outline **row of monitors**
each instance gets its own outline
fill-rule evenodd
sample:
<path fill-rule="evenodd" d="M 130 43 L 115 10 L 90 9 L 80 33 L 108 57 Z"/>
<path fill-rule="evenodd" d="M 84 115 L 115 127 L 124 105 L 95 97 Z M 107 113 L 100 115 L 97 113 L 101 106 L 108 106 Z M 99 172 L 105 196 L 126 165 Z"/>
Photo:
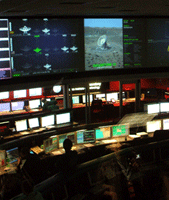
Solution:
<path fill-rule="evenodd" d="M 4 103 L 0 103 L 0 112 L 7 112 L 20 110 L 24 110 L 24 106 L 26 105 L 29 106 L 30 109 L 35 109 L 41 107 L 41 99 L 32 99 L 34 100 L 23 101 L 25 100 L 21 101 L 9 102 Z"/>
<path fill-rule="evenodd" d="M 119 92 L 116 92 L 112 93 L 105 93 L 107 94 L 103 93 L 97 94 L 95 95 L 97 99 L 106 99 L 106 101 L 113 101 L 113 100 L 115 101 L 119 99 Z M 81 101 L 80 96 L 73 96 L 72 98 L 73 104 L 86 103 L 86 99 L 85 95 L 82 95 L 82 99 Z M 123 99 L 127 98 L 126 97 L 126 93 L 124 91 L 122 94 Z M 90 102 L 94 101 L 93 100 L 93 95 L 90 95 Z M 87 100 L 88 102 L 88 97 Z"/>
<path fill-rule="evenodd" d="M 165 112 L 169 112 L 169 102 L 159 102 L 161 103 L 157 103 L 149 104 L 145 105 L 145 112 L 146 110 L 148 114 L 158 113 Z"/>
<path fill-rule="evenodd" d="M 16 18 L 12 18 L 0 19 L 0 28 L 1 32 L 0 37 L 0 49 L 1 47 L 0 59 L 2 70 L 0 74 L 0 79 L 5 79 L 13 77 L 41 75 L 55 73 L 72 73 L 103 70 L 111 70 L 127 68 L 127 69 L 145 67 L 165 67 L 169 65 L 168 50 L 168 46 L 169 18 L 133 18 L 129 17 L 107 18 L 22 18 Z"/>
<path fill-rule="evenodd" d="M 157 130 L 169 130 L 169 119 L 158 119 L 160 120 L 155 120 L 147 122 L 146 129 L 147 133 L 153 133 Z"/>
<path fill-rule="evenodd" d="M 56 149 L 61 148 L 63 147 L 63 143 L 66 138 L 70 139 L 72 141 L 73 145 L 80 144 L 91 143 L 95 143 L 96 140 L 99 140 L 110 139 L 114 137 L 126 136 L 129 135 L 129 125 L 127 124 L 123 124 L 119 125 L 115 125 L 99 127 L 91 130 L 80 130 L 61 135 L 52 136 L 49 138 L 43 141 L 45 152 L 49 152 Z"/>
<path fill-rule="evenodd" d="M 67 113 L 56 114 L 52 114 L 44 116 L 38 117 L 34 117 L 26 119 L 15 121 L 15 125 L 16 129 L 17 132 L 26 131 L 26 130 L 38 128 L 43 127 L 49 127 L 54 125 L 58 125 L 62 124 L 71 123 L 71 113 L 69 112 L 65 112 Z"/>
<path fill-rule="evenodd" d="M 26 98 L 27 96 L 27 90 L 25 89 L 21 90 L 14 90 L 13 93 L 13 98 L 17 99 L 18 98 Z M 40 87 L 38 88 L 32 88 L 28 90 L 29 92 L 29 97 L 40 96 L 42 95 L 42 88 Z M 3 99 L 9 99 L 10 97 L 10 92 L 8 91 L 4 91 L 6 92 L 0 92 L 0 97 L 1 101 Z"/>

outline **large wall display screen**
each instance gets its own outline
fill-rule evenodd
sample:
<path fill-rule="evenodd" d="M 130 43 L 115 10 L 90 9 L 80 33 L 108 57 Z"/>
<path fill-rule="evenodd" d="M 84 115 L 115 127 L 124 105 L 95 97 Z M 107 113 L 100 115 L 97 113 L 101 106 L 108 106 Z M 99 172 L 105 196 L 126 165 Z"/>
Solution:
<path fill-rule="evenodd" d="M 75 19 L 61 19 L 57 18 L 53 19 L 49 18 L 32 19 L 28 19 L 13 19 L 9 20 L 10 39 L 11 49 L 11 60 L 12 70 L 13 76 L 24 76 L 54 73 L 77 72 L 82 71 L 81 67 L 83 66 L 83 20 Z"/>

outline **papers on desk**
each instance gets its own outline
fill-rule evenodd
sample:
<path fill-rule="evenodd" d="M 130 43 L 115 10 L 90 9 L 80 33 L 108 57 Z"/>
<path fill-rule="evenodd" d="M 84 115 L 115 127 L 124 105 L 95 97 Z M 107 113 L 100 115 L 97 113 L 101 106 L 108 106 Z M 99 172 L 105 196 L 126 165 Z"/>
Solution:
<path fill-rule="evenodd" d="M 84 144 L 85 147 L 89 148 L 95 146 L 93 144 L 87 143 L 89 144 Z"/>
<path fill-rule="evenodd" d="M 139 132 L 137 133 L 136 134 L 136 135 L 141 136 L 148 136 L 148 133 L 146 132 Z"/>
<path fill-rule="evenodd" d="M 140 138 L 140 137 L 141 136 L 132 134 L 128 136 L 133 139 Z"/>
<path fill-rule="evenodd" d="M 114 139 L 109 139 L 107 140 L 102 140 L 102 143 L 106 144 L 110 143 L 114 143 L 118 141 Z"/>

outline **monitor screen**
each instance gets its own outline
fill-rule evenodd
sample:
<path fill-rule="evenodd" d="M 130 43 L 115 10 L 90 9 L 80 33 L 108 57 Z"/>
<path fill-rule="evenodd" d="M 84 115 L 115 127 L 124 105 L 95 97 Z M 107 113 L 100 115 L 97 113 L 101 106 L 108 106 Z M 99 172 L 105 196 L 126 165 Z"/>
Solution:
<path fill-rule="evenodd" d="M 42 104 L 41 103 L 40 99 L 36 99 L 32 100 L 29 100 L 29 105 L 30 109 L 31 109 L 40 108 L 38 107 Z"/>
<path fill-rule="evenodd" d="M 101 99 L 106 97 L 106 95 L 104 94 L 96 94 L 96 98 Z"/>
<path fill-rule="evenodd" d="M 63 144 L 64 140 L 68 137 L 65 135 L 59 135 L 59 148 L 62 148 L 63 146 Z"/>
<path fill-rule="evenodd" d="M 102 127 L 96 128 L 95 130 L 95 134 L 96 140 L 100 139 L 104 139 L 111 138 L 111 126 L 104 126 Z"/>
<path fill-rule="evenodd" d="M 42 95 L 42 88 L 33 88 L 29 89 L 29 96 L 38 96 Z"/>
<path fill-rule="evenodd" d="M 106 99 L 107 101 L 118 100 L 118 93 L 107 93 L 106 95 Z"/>
<path fill-rule="evenodd" d="M 16 90 L 12 93 L 14 93 L 14 98 L 26 98 L 27 95 L 26 90 Z"/>
<path fill-rule="evenodd" d="M 57 136 L 51 136 L 51 137 L 43 141 L 44 149 L 45 149 L 45 153 L 46 153 L 56 150 L 58 148 L 57 145 Z"/>
<path fill-rule="evenodd" d="M 8 159 L 6 159 L 8 163 L 11 163 L 18 162 L 19 154 L 18 147 L 13 148 L 8 150 L 6 150 L 7 158 Z"/>
<path fill-rule="evenodd" d="M 82 39 L 83 35 L 83 20 L 76 18 L 53 18 L 28 18 L 26 19 L 12 18 L 9 20 L 11 48 L 11 52 L 12 62 L 11 64 L 13 77 L 23 76 L 42 75 L 58 73 L 65 73 L 78 72 L 83 70 L 84 66 L 84 57 L 83 59 L 84 51 Z"/>
<path fill-rule="evenodd" d="M 73 96 L 72 98 L 73 104 L 79 104 L 80 102 L 79 96 Z"/>
<path fill-rule="evenodd" d="M 75 133 L 73 132 L 69 133 L 67 133 L 66 136 L 66 138 L 70 139 L 74 145 L 75 143 Z"/>
<path fill-rule="evenodd" d="M 27 120 L 25 119 L 23 120 L 21 120 L 15 121 L 16 130 L 17 132 L 24 131 L 28 129 L 27 124 Z"/>
<path fill-rule="evenodd" d="M 30 129 L 35 128 L 39 127 L 39 121 L 38 117 L 34 117 L 36 118 L 32 118 L 28 119 L 29 128 L 32 128 Z"/>
<path fill-rule="evenodd" d="M 112 126 L 112 137 L 126 136 L 129 135 L 129 124 L 118 124 L 120 125 L 116 125 Z"/>
<path fill-rule="evenodd" d="M 85 55 L 85 69 L 86 71 L 95 70 L 112 69 L 116 69 L 123 68 L 123 20 L 120 18 L 88 18 L 84 19 L 84 33 Z"/>
<path fill-rule="evenodd" d="M 82 97 L 83 103 L 86 103 L 86 96 L 84 94 Z M 93 95 L 90 95 L 90 102 L 94 101 L 93 100 Z M 87 102 L 89 102 L 88 95 L 87 96 Z"/>
<path fill-rule="evenodd" d="M 163 103 L 160 103 L 160 111 L 163 112 L 169 112 L 169 103 L 167 102 Z"/>
<path fill-rule="evenodd" d="M 152 133 L 157 130 L 161 130 L 162 128 L 161 120 L 155 120 L 147 122 L 147 128 L 146 126 L 147 130 L 147 133 Z"/>
<path fill-rule="evenodd" d="M 161 112 L 160 111 L 160 105 L 158 104 L 150 104 L 152 105 L 147 105 L 147 110 L 148 114 L 157 113 Z"/>
<path fill-rule="evenodd" d="M 16 102 L 11 102 L 11 107 L 12 111 L 21 110 L 25 109 L 24 108 L 24 101 L 20 101 Z"/>
<path fill-rule="evenodd" d="M 10 103 L 0 103 L 0 112 L 7 111 L 9 112 L 11 109 L 10 107 Z"/>
<path fill-rule="evenodd" d="M 59 114 L 56 115 L 56 124 L 70 123 L 71 121 L 71 119 L 70 112 L 67 113 Z"/>
<path fill-rule="evenodd" d="M 0 92 L 0 100 L 3 99 L 8 99 L 9 97 L 9 92 Z"/>
<path fill-rule="evenodd" d="M 77 144 L 88 143 L 94 143 L 95 141 L 95 135 L 94 130 L 81 130 L 77 131 Z"/>
<path fill-rule="evenodd" d="M 41 117 L 41 126 L 43 127 L 50 126 L 55 124 L 55 116 L 53 115 L 47 115 L 49 116 L 45 116 Z"/>
<path fill-rule="evenodd" d="M 163 130 L 169 130 L 169 119 L 163 119 Z"/>

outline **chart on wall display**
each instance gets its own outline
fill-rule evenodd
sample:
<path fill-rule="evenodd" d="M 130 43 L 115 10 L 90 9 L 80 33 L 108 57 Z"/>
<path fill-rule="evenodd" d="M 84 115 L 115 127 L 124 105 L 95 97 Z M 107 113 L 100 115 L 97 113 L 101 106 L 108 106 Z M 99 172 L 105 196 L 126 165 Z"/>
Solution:
<path fill-rule="evenodd" d="M 85 19 L 84 20 L 84 34 L 85 56 L 85 70 L 88 71 L 93 70 L 114 69 L 123 68 L 123 21 L 121 18 L 117 19 L 113 18 L 87 18 Z"/>
<path fill-rule="evenodd" d="M 11 72 L 10 57 L 10 53 L 9 38 L 8 19 L 0 19 L 0 79 L 6 79 L 11 78 Z"/>
<path fill-rule="evenodd" d="M 146 23 L 145 19 L 133 18 L 128 18 L 130 19 L 125 18 L 124 20 L 123 18 L 123 44 L 124 64 L 124 68 L 132 68 L 145 67 L 146 45 Z"/>
<path fill-rule="evenodd" d="M 43 18 L 39 19 L 11 19 L 9 22 L 10 37 L 11 51 L 11 61 L 12 71 L 13 77 L 22 76 L 37 75 L 53 73 L 57 73 L 78 72 L 83 70 L 82 68 L 84 60 L 83 59 L 83 40 L 81 40 L 81 36 L 83 39 L 83 21 L 78 19 L 54 19 Z"/>

